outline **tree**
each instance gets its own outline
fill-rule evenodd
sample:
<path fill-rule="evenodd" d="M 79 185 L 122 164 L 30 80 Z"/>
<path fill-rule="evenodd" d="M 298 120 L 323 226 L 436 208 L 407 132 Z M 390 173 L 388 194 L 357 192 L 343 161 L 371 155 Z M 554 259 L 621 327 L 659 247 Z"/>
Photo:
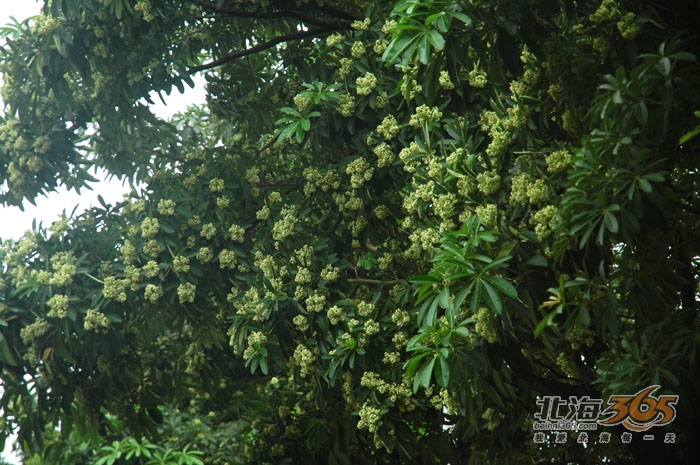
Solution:
<path fill-rule="evenodd" d="M 0 152 L 4 203 L 17 204 L 63 184 L 82 189 L 93 165 L 133 180 L 134 192 L 121 205 L 104 205 L 3 244 L 0 344 L 5 422 L 20 425 L 20 442 L 28 463 L 187 463 L 200 452 L 212 463 L 536 463 L 541 461 L 640 463 L 694 463 L 699 408 L 698 346 L 697 139 L 680 137 L 693 130 L 692 112 L 698 109 L 697 40 L 688 35 L 697 6 L 688 1 L 671 10 L 657 2 L 613 1 L 353 2 L 71 1 L 48 1 L 43 15 L 11 30 L 1 65 L 5 80 Z M 638 432 L 629 446 L 620 442 L 577 444 L 573 432 L 566 444 L 533 442 L 532 416 L 542 395 L 600 399 L 633 393 L 660 384 L 657 394 L 679 394 L 676 420 L 658 429 L 678 435 L 675 445 L 644 441 Z M 193 73 L 206 73 L 209 102 L 164 123 L 149 113 L 148 101 L 191 83 Z"/>

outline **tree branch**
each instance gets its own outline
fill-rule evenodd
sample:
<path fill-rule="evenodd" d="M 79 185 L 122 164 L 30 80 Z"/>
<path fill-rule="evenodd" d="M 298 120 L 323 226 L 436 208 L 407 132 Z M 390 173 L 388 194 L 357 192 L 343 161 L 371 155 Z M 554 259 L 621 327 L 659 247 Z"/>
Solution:
<path fill-rule="evenodd" d="M 211 62 L 189 68 L 188 72 L 193 73 L 217 67 L 235 59 L 263 51 L 283 42 L 302 39 L 309 37 L 313 37 L 327 33 L 337 29 L 335 28 L 328 27 L 298 32 L 278 36 L 270 40 L 244 50 L 233 51 Z"/>

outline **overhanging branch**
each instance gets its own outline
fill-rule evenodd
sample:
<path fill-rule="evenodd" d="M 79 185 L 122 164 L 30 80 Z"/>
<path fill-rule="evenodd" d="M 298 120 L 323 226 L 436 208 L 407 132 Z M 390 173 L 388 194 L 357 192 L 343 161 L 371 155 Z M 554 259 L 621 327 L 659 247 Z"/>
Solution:
<path fill-rule="evenodd" d="M 310 30 L 297 32 L 278 36 L 255 46 L 242 50 L 233 51 L 211 62 L 189 68 L 189 72 L 193 73 L 217 67 L 222 65 L 232 60 L 266 50 L 278 44 L 289 41 L 298 40 L 309 37 L 313 37 L 328 33 L 338 28 L 326 27 Z"/>

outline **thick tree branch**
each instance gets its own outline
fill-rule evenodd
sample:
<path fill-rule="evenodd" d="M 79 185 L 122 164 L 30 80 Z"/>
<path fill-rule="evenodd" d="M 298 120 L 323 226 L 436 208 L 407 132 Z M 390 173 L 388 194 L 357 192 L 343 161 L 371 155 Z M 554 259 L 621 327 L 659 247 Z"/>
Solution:
<path fill-rule="evenodd" d="M 260 52 L 268 49 L 280 43 L 321 35 L 337 29 L 328 27 L 304 31 L 300 31 L 293 33 L 281 35 L 252 47 L 242 50 L 233 51 L 211 62 L 189 68 L 189 72 L 193 73 L 217 67 L 235 59 Z"/>

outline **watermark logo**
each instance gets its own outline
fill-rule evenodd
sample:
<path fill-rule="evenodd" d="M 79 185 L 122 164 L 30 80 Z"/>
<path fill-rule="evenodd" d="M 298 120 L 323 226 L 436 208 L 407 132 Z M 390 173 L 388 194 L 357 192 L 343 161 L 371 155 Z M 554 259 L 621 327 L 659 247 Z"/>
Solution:
<path fill-rule="evenodd" d="M 639 391 L 633 395 L 612 395 L 608 401 L 608 407 L 602 415 L 610 414 L 612 416 L 598 421 L 601 425 L 610 426 L 621 424 L 629 430 L 637 432 L 646 431 L 654 426 L 663 426 L 674 420 L 676 416 L 675 405 L 679 400 L 679 395 L 662 395 L 655 397 L 652 393 L 661 387 L 657 385 L 653 385 Z"/>
<path fill-rule="evenodd" d="M 679 395 L 653 395 L 660 385 L 651 385 L 632 395 L 611 395 L 604 409 L 602 399 L 591 398 L 587 396 L 580 397 L 572 396 L 567 399 L 560 396 L 545 396 L 535 402 L 540 408 L 534 416 L 536 420 L 533 425 L 535 442 L 542 443 L 545 439 L 544 431 L 553 432 L 556 444 L 566 442 L 567 431 L 578 431 L 577 442 L 588 443 L 588 431 L 596 431 L 599 425 L 604 426 L 623 425 L 628 431 L 621 435 L 621 441 L 626 444 L 632 440 L 632 432 L 644 432 L 655 426 L 667 425 L 676 418 L 675 406 L 679 399 Z M 610 432 L 600 432 L 598 442 L 605 443 L 610 442 Z M 666 433 L 664 443 L 675 443 L 675 434 Z M 645 434 L 642 440 L 654 440 L 653 434 Z"/>

